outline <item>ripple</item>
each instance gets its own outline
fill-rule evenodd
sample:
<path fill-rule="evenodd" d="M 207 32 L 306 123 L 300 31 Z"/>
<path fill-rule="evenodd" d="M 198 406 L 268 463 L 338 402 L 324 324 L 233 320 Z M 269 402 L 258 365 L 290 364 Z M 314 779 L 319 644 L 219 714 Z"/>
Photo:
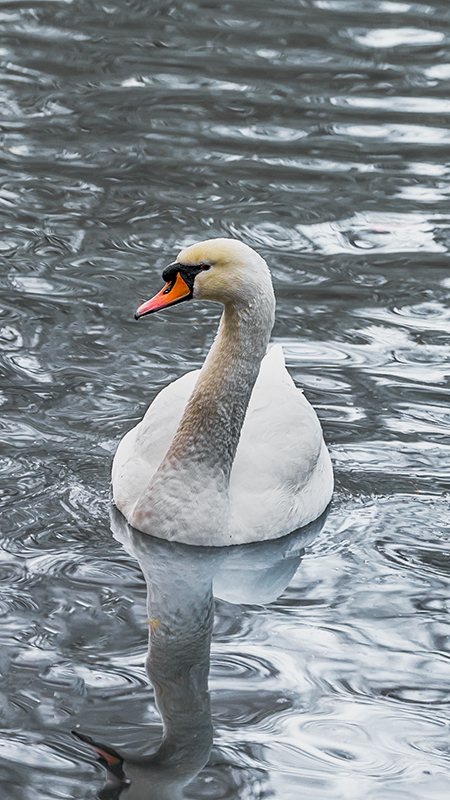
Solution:
<path fill-rule="evenodd" d="M 23 582 L 26 578 L 25 568 L 24 565 L 15 563 L 8 563 L 0 562 L 0 586 L 5 583 L 8 587 L 15 586 Z"/>
<path fill-rule="evenodd" d="M 278 224 L 267 222 L 252 227 L 244 226 L 240 229 L 233 225 L 230 225 L 230 233 L 240 238 L 244 237 L 248 239 L 252 246 L 256 247 L 260 246 L 269 247 L 275 250 L 279 250 L 290 252 L 294 252 L 312 248 L 309 240 L 294 229 L 288 229 Z"/>
<path fill-rule="evenodd" d="M 392 360 L 392 348 L 394 341 L 399 342 L 392 332 L 374 327 L 357 332 L 367 340 L 365 344 L 359 344 L 311 341 L 305 339 L 301 342 L 291 339 L 279 339 L 288 364 L 294 367 L 320 366 L 327 367 L 331 366 L 368 368 L 372 372 L 377 367 L 384 365 Z"/>
<path fill-rule="evenodd" d="M 53 553 L 49 555 L 39 556 L 29 561 L 30 574 L 36 575 L 45 574 L 63 578 L 70 583 L 91 586 L 102 585 L 106 583 L 110 586 L 133 586 L 142 582 L 141 573 L 135 562 L 128 558 L 94 558 L 87 561 L 84 554 L 75 555 Z"/>
<path fill-rule="evenodd" d="M 65 436 L 57 433 L 44 432 L 35 427 L 30 424 L 11 419 L 0 419 L 0 440 L 11 444 L 16 448 L 27 448 L 30 444 L 33 445 L 38 441 L 52 441 L 56 443 L 61 443 L 65 441 Z"/>
<path fill-rule="evenodd" d="M 275 677 L 278 674 L 276 669 L 271 663 L 266 660 L 253 658 L 251 656 L 237 655 L 231 657 L 224 654 L 220 656 L 216 653 L 213 660 L 212 671 L 216 681 L 220 679 L 226 680 L 239 678 L 248 681 L 253 681 L 257 682 L 264 681 L 271 677 Z"/>
<path fill-rule="evenodd" d="M 11 281 L 14 288 L 19 289 L 28 293 L 46 296 L 55 292 L 55 288 L 53 284 L 48 281 L 41 278 L 37 278 L 28 276 L 16 276 Z"/>
<path fill-rule="evenodd" d="M 250 688 L 246 691 L 242 690 L 238 691 L 230 687 L 227 691 L 222 690 L 220 696 L 216 702 L 216 718 L 219 725 L 231 731 L 244 727 L 248 729 L 253 728 L 257 729 L 258 736 L 279 736 L 280 719 L 291 707 L 291 701 L 279 694 L 260 689 L 257 693 Z"/>
<path fill-rule="evenodd" d="M 396 195 L 398 198 L 402 198 L 406 200 L 412 200 L 418 203 L 428 204 L 441 202 L 447 198 L 450 191 L 446 184 L 442 184 L 433 188 L 429 188 L 412 186 L 408 187 L 402 187 Z"/>
<path fill-rule="evenodd" d="M 433 575 L 448 578 L 450 577 L 450 556 L 447 541 L 440 547 L 428 547 L 421 545 L 413 546 L 399 545 L 389 541 L 380 541 L 378 544 L 378 550 L 387 558 L 394 563 L 407 568 L 421 571 L 425 574 L 431 571 Z"/>
<path fill-rule="evenodd" d="M 445 40 L 445 34 L 441 31 L 435 31 L 423 28 L 406 27 L 400 28 L 375 28 L 370 31 L 359 31 L 355 29 L 348 31 L 357 43 L 365 47 L 376 48 L 391 48 L 406 45 L 414 47 L 428 45 L 439 44 Z"/>
<path fill-rule="evenodd" d="M 407 14 L 413 12 L 421 13 L 426 13 L 431 10 L 429 6 L 402 2 L 396 2 L 392 0 L 367 0 L 363 3 L 358 0 L 313 0 L 314 5 L 322 9 L 345 13 L 352 12 L 362 14 L 383 14 L 390 13 L 394 14 L 401 13 Z"/>
<path fill-rule="evenodd" d="M 354 313 L 358 316 L 368 319 L 375 319 L 387 322 L 392 326 L 395 325 L 422 331 L 446 331 L 448 328 L 448 322 L 450 318 L 450 309 L 442 303 L 434 301 L 432 302 L 423 302 L 416 305 L 390 308 L 371 308 L 357 309 Z M 442 347 L 435 351 L 441 354 L 445 353 Z M 423 351 L 419 344 L 418 352 Z"/>
<path fill-rule="evenodd" d="M 450 63 L 440 63 L 427 68 L 424 70 L 424 74 L 430 79 L 445 80 L 450 80 Z"/>
<path fill-rule="evenodd" d="M 53 379 L 52 374 L 44 369 L 36 356 L 30 355 L 16 355 L 10 358 L 10 362 L 21 372 L 40 383 L 52 383 Z"/>
<path fill-rule="evenodd" d="M 24 341 L 22 336 L 19 331 L 11 326 L 5 326 L 0 329 L 0 349 L 10 351 L 19 350 L 23 347 Z"/>
<path fill-rule="evenodd" d="M 109 494 L 106 486 L 101 494 L 87 487 L 77 480 L 72 480 L 68 487 L 68 497 L 67 502 L 63 502 L 63 507 L 78 519 L 87 516 L 92 520 L 96 519 L 100 522 L 104 522 L 105 518 L 107 517 L 109 505 Z"/>
<path fill-rule="evenodd" d="M 430 113 L 443 114 L 450 113 L 450 101 L 443 98 L 415 97 L 401 97 L 397 96 L 383 97 L 350 97 L 338 96 L 330 98 L 330 104 L 337 106 L 365 109 L 389 110 L 399 113 L 430 114 Z"/>
<path fill-rule="evenodd" d="M 1 590 L 0 591 L 0 617 L 5 617 L 4 623 L 7 623 L 8 627 L 12 626 L 17 627 L 17 621 L 12 620 L 15 614 L 21 614 L 25 612 L 36 612 L 39 610 L 39 606 L 36 600 L 34 600 L 32 596 L 24 594 L 23 589 L 21 589 L 19 594 L 10 594 Z"/>
<path fill-rule="evenodd" d="M 18 734 L 14 733 L 7 736 L 0 736 L 0 757 L 3 761 L 17 763 L 23 766 L 33 767 L 41 769 L 75 772 L 79 770 L 79 765 L 76 761 L 55 752 L 47 745 L 40 743 L 40 737 L 33 733 L 25 734 Z"/>
<path fill-rule="evenodd" d="M 392 482 L 393 476 L 402 477 L 402 490 L 415 495 L 418 491 L 417 484 L 419 482 L 422 492 L 437 490 L 442 491 L 442 483 L 448 483 L 450 475 L 448 468 L 448 460 L 450 452 L 447 445 L 430 442 L 376 441 L 367 441 L 361 444 L 351 443 L 333 448 L 333 458 L 338 469 L 362 477 L 365 471 L 369 474 L 387 475 Z"/>
<path fill-rule="evenodd" d="M 316 247 L 326 254 L 332 254 L 352 251 L 356 254 L 359 249 L 368 249 L 383 253 L 395 253 L 413 251 L 442 252 L 446 249 L 435 240 L 435 226 L 432 221 L 417 213 L 405 214 L 399 213 L 391 214 L 365 212 L 356 214 L 353 218 L 311 225 L 298 225 L 298 230 Z"/>
<path fill-rule="evenodd" d="M 79 694 L 90 693 L 99 693 L 104 696 L 115 695 L 124 691 L 131 692 L 136 688 L 147 683 L 142 677 L 132 673 L 128 670 L 123 672 L 119 669 L 105 668 L 83 665 L 75 665 L 64 663 L 58 663 L 48 667 L 41 673 L 41 677 L 44 682 L 54 687 L 69 687 Z"/>
<path fill-rule="evenodd" d="M 296 715 L 290 719 L 283 737 L 284 741 L 298 752 L 300 764 L 305 758 L 317 762 L 315 770 L 322 764 L 325 770 L 330 770 L 334 765 L 345 764 L 355 772 L 380 774 L 386 770 L 392 774 L 396 768 L 389 769 L 388 762 L 374 747 L 374 743 L 364 724 L 348 723 L 331 718 L 326 725 L 323 720 L 311 720 L 303 725 Z"/>
<path fill-rule="evenodd" d="M 149 86 L 161 86 L 165 88 L 187 91 L 192 90 L 197 90 L 203 87 L 208 87 L 220 92 L 226 92 L 231 91 L 244 92 L 248 91 L 248 85 L 236 82 L 216 79 L 203 76 L 197 79 L 181 74 L 160 73 L 149 76 L 142 75 L 130 77 L 121 82 L 120 86 L 123 88 L 145 88 Z"/>
<path fill-rule="evenodd" d="M 400 403 L 393 408 L 394 414 L 390 417 L 383 416 L 383 421 L 387 428 L 392 429 L 398 432 L 409 434 L 430 433 L 436 436 L 441 435 L 447 437 L 450 431 L 450 408 L 446 405 L 441 405 L 437 403 L 432 404 L 406 403 Z"/>
<path fill-rule="evenodd" d="M 248 140 L 282 142 L 286 142 L 297 141 L 304 138 L 308 135 L 307 131 L 280 126 L 266 126 L 264 127 L 255 125 L 249 126 L 233 126 L 217 125 L 209 128 L 210 132 L 217 134 L 222 137 Z"/>
<path fill-rule="evenodd" d="M 398 686 L 390 688 L 385 688 L 381 691 L 382 696 L 392 698 L 406 703 L 430 705 L 438 705 L 450 703 L 450 691 L 447 692 L 440 688 L 431 688 L 404 686 Z"/>
<path fill-rule="evenodd" d="M 388 123 L 380 124 L 343 124 L 333 124 L 333 131 L 338 136 L 346 136 L 350 137 L 385 141 L 395 144 L 422 144 L 431 146 L 436 145 L 447 145 L 450 141 L 450 133 L 447 128 L 434 127 L 424 125 L 400 124 L 392 124 Z"/>
<path fill-rule="evenodd" d="M 207 765 L 201 772 L 185 789 L 185 797 L 197 800 L 208 798 L 212 800 L 226 800 L 232 797 L 240 797 L 252 800 L 261 800 L 270 789 L 268 777 L 263 770 L 259 770 L 254 767 L 248 768 L 248 759 L 239 759 L 238 755 L 227 748 L 225 755 L 226 761 L 222 763 Z"/>
<path fill-rule="evenodd" d="M 408 782 L 431 766 L 430 762 L 411 752 L 409 742 L 412 728 L 416 736 L 442 737 L 442 723 L 425 720 L 409 711 L 408 715 L 395 714 L 391 711 L 386 714 L 361 703 L 355 698 L 353 703 L 336 703 L 330 714 L 325 712 L 322 719 L 317 713 L 302 720 L 301 716 L 285 719 L 288 724 L 277 744 L 270 741 L 259 758 L 255 758 L 256 766 L 270 768 L 283 763 L 283 772 L 295 776 L 295 780 L 311 781 L 314 776 L 323 781 L 323 774 L 333 776 L 332 784 L 338 791 L 336 774 L 342 774 L 342 789 L 346 788 L 346 797 L 358 798 L 362 783 L 370 776 L 370 781 L 379 786 L 380 781 L 388 780 L 392 789 L 396 778 Z"/>

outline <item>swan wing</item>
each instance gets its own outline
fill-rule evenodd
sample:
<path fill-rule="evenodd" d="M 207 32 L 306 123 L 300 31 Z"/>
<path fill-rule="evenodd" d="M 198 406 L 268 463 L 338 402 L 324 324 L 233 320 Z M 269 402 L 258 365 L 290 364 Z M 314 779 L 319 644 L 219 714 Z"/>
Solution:
<path fill-rule="evenodd" d="M 250 400 L 232 470 L 230 484 L 230 498 L 232 513 L 232 538 L 240 542 L 275 538 L 286 534 L 318 517 L 326 507 L 331 497 L 333 485 L 331 462 L 323 440 L 322 430 L 316 413 L 303 394 L 296 386 L 286 369 L 281 345 L 274 345 L 262 361 L 260 372 Z"/>
<path fill-rule="evenodd" d="M 135 504 L 147 487 L 167 452 L 179 425 L 183 413 L 201 370 L 194 370 L 184 375 L 161 390 L 151 404 L 141 422 L 128 432 L 120 442 L 113 461 L 112 475 L 113 498 L 116 505 L 125 517 L 128 518 Z"/>

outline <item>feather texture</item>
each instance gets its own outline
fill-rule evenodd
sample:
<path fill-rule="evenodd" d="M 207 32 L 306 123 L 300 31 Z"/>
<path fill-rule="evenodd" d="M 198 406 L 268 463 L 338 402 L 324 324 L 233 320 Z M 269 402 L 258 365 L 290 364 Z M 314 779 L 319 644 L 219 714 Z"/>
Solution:
<path fill-rule="evenodd" d="M 216 339 L 202 369 L 190 372 L 163 389 L 152 402 L 142 421 L 125 436 L 120 443 L 113 463 L 112 478 L 114 502 L 130 524 L 142 531 L 165 539 L 200 545 L 237 544 L 280 537 L 316 519 L 329 503 L 333 488 L 333 476 L 330 458 L 324 443 L 320 424 L 315 412 L 286 369 L 281 345 L 274 345 L 263 357 L 273 323 L 274 301 L 267 265 L 253 250 L 233 240 L 213 240 L 214 248 L 206 242 L 182 252 L 178 258 L 183 267 L 189 258 L 202 262 L 214 251 L 218 277 L 196 276 L 193 296 L 202 299 L 224 297 L 225 309 Z"/>

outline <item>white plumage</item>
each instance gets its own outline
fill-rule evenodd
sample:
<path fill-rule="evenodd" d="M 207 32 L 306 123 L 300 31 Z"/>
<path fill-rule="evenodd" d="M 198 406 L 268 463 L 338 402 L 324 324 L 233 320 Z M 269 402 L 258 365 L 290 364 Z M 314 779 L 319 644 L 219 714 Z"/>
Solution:
<path fill-rule="evenodd" d="M 263 357 L 273 323 L 273 294 L 266 264 L 254 251 L 236 240 L 219 239 L 201 243 L 181 252 L 175 265 L 193 286 L 187 299 L 224 299 L 225 311 L 215 342 L 202 369 L 190 372 L 163 389 L 155 398 L 141 422 L 123 437 L 114 459 L 112 477 L 114 502 L 131 525 L 156 537 L 201 545 L 225 545 L 272 539 L 282 536 L 316 519 L 329 504 L 333 488 L 332 466 L 316 413 L 286 371 L 281 345 L 274 345 Z M 141 307 L 141 315 L 172 304 L 174 278 L 158 296 Z"/>

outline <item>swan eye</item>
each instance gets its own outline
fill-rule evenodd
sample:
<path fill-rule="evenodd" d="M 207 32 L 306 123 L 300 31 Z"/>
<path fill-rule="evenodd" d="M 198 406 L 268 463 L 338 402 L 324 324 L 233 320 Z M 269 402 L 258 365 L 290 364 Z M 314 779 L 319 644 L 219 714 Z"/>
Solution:
<path fill-rule="evenodd" d="M 211 269 L 211 265 L 209 264 L 200 264 L 200 270 L 205 271 L 209 270 Z"/>

